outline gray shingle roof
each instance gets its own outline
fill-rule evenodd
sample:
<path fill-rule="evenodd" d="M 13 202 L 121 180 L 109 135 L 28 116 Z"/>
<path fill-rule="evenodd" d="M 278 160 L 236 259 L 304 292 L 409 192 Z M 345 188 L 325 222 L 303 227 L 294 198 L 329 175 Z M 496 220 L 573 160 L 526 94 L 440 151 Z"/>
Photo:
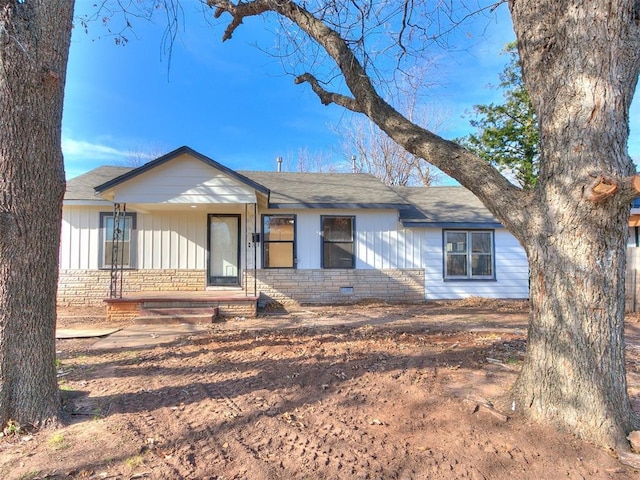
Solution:
<path fill-rule="evenodd" d="M 406 226 L 422 224 L 426 226 L 454 227 L 459 225 L 462 229 L 468 226 L 481 224 L 488 228 L 497 228 L 501 226 L 499 222 L 474 194 L 465 188 L 458 186 L 437 186 L 433 187 L 395 187 L 396 192 L 417 208 L 424 218 L 417 218 L 415 211 L 401 209 L 400 218 Z"/>
<path fill-rule="evenodd" d="M 499 222 L 470 191 L 462 187 L 388 187 L 371 175 L 363 174 L 328 173 L 302 173 L 243 171 L 237 173 L 270 191 L 270 208 L 397 208 L 400 213 L 400 219 L 406 227 L 430 226 L 446 228 L 480 226 L 487 228 L 500 228 Z M 131 167 L 102 166 L 68 181 L 65 200 L 95 201 L 101 199 L 95 195 L 94 188 L 133 170 Z"/>
<path fill-rule="evenodd" d="M 270 190 L 270 205 L 275 208 L 293 208 L 297 207 L 316 208 L 395 208 L 399 205 L 404 205 L 408 203 L 392 189 L 381 183 L 377 178 L 367 174 L 321 173 L 258 172 L 252 171 L 239 173 L 266 187 Z"/>
<path fill-rule="evenodd" d="M 264 172 L 237 172 L 252 181 L 270 190 L 270 207 L 279 208 L 394 208 L 408 203 L 393 190 L 371 175 L 360 174 L 311 173 Z M 102 166 L 68 181 L 65 200 L 96 200 L 94 188 L 134 169 L 129 167 Z"/>
<path fill-rule="evenodd" d="M 132 167 L 108 166 L 102 166 L 67 181 L 67 186 L 64 198 L 66 200 L 101 200 L 95 194 L 94 187 L 95 187 L 108 181 L 132 170 Z"/>

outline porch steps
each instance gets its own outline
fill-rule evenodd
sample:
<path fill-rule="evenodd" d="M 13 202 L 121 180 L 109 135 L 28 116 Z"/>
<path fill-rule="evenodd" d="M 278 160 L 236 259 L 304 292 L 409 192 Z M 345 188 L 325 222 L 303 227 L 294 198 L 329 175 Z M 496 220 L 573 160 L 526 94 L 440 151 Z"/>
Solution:
<path fill-rule="evenodd" d="M 217 318 L 234 317 L 241 318 L 245 317 L 254 318 L 257 313 L 258 295 L 250 296 L 243 291 L 233 292 L 226 291 L 170 292 L 161 292 L 157 291 L 132 293 L 120 298 L 109 298 L 104 300 L 107 306 L 107 320 L 120 321 L 131 321 L 139 324 L 144 323 L 205 323 L 209 324 Z"/>
<path fill-rule="evenodd" d="M 142 309 L 136 317 L 132 319 L 132 323 L 137 324 L 155 325 L 162 324 L 179 324 L 183 323 L 196 324 L 209 324 L 215 322 L 219 317 L 219 307 L 203 306 L 201 307 L 174 307 L 146 308 Z"/>

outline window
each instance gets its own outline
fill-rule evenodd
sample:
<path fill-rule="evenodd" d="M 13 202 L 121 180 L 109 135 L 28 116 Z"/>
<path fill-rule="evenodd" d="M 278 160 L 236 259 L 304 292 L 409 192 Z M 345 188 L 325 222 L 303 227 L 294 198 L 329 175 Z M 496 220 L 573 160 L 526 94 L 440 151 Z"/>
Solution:
<path fill-rule="evenodd" d="M 629 227 L 628 239 L 627 243 L 627 247 L 638 247 L 640 244 L 639 228 L 637 227 Z"/>
<path fill-rule="evenodd" d="M 296 263 L 295 252 L 295 242 L 296 220 L 295 215 L 263 215 L 263 226 L 262 230 L 263 234 L 263 268 L 295 268 Z"/>
<path fill-rule="evenodd" d="M 445 279 L 495 279 L 493 263 L 493 231 L 444 231 L 445 253 Z"/>
<path fill-rule="evenodd" d="M 122 230 L 122 238 L 118 245 L 118 257 L 117 266 L 125 268 L 135 268 L 135 264 L 136 244 L 135 240 L 136 218 L 135 213 L 125 213 L 120 221 L 120 227 Z M 99 266 L 101 268 L 111 268 L 113 264 L 114 226 L 114 217 L 112 213 L 103 213 L 100 213 L 100 234 L 101 236 Z"/>
<path fill-rule="evenodd" d="M 322 268 L 328 269 L 333 268 L 355 268 L 354 247 L 354 217 L 350 216 L 321 216 L 322 230 Z"/>

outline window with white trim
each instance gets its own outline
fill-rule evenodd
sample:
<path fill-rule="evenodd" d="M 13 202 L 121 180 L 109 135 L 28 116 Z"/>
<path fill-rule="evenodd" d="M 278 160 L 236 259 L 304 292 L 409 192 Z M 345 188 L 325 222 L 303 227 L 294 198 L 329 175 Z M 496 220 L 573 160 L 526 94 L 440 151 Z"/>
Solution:
<path fill-rule="evenodd" d="M 117 266 L 127 269 L 136 268 L 136 244 L 135 239 L 136 221 L 136 217 L 135 213 L 125 213 L 120 220 L 120 227 L 122 230 L 122 236 L 118 246 L 118 257 Z M 114 217 L 112 213 L 100 212 L 100 249 L 99 268 L 111 268 L 113 263 L 114 227 Z"/>
<path fill-rule="evenodd" d="M 445 257 L 444 266 L 444 279 L 495 279 L 494 264 L 494 231 L 480 231 L 444 230 Z"/>

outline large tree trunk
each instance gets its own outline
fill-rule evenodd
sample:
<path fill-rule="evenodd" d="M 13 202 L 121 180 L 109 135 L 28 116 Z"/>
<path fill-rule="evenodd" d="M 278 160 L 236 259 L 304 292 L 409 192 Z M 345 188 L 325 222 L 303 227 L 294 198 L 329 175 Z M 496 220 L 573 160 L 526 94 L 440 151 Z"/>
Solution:
<path fill-rule="evenodd" d="M 531 313 L 526 360 L 514 390 L 518 407 L 534 418 L 566 427 L 582 437 L 613 448 L 629 448 L 625 436 L 635 423 L 627 392 L 624 356 L 624 298 L 625 244 L 629 211 L 629 195 L 620 194 L 601 199 L 590 189 L 599 174 L 619 179 L 633 175 L 634 168 L 627 154 L 628 111 L 639 74 L 638 12 L 634 1 L 610 2 L 525 2 L 512 0 L 510 4 L 527 87 L 539 118 L 542 155 L 540 175 L 530 213 L 531 219 L 518 234 L 527 250 L 531 269 Z"/>
<path fill-rule="evenodd" d="M 627 449 L 626 435 L 633 427 L 633 415 L 627 394 L 623 338 L 625 245 L 623 232 L 628 217 L 614 214 L 605 224 L 598 224 L 600 219 L 575 216 L 576 205 L 555 196 L 553 208 L 557 215 L 545 218 L 545 235 L 532 239 L 528 246 L 531 277 L 531 309 L 526 360 L 514 390 L 517 408 L 536 420 L 566 428 L 581 437 L 615 449 Z M 568 227 L 560 227 L 566 220 Z"/>
<path fill-rule="evenodd" d="M 62 197 L 64 192 L 64 172 L 61 148 L 61 124 L 64 87 L 73 13 L 73 0 L 29 0 L 22 2 L 14 0 L 0 1 L 0 188 L 0 425 L 12 419 L 23 425 L 42 425 L 57 422 L 60 414 L 60 405 L 55 368 L 56 297 Z"/>

